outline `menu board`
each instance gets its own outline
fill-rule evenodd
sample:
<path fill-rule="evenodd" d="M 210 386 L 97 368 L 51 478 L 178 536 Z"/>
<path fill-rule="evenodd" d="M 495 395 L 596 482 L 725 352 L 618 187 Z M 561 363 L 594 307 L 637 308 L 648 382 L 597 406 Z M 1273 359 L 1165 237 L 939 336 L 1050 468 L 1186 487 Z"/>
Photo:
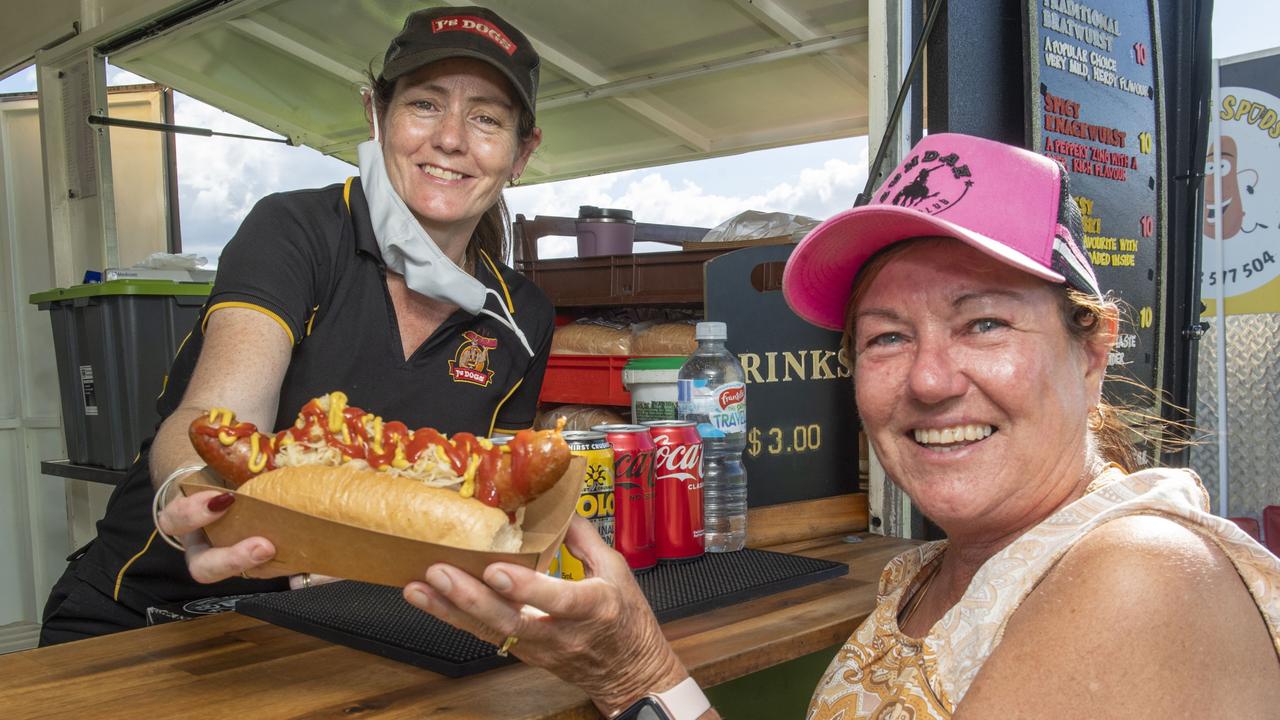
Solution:
<path fill-rule="evenodd" d="M 1156 0 L 1028 0 L 1026 16 L 1029 142 L 1032 148 L 1061 162 L 1069 171 L 1071 190 L 1084 218 L 1084 248 L 1096 270 L 1103 290 L 1112 292 L 1123 301 L 1121 332 L 1109 362 L 1109 373 L 1131 377 L 1154 389 L 1161 387 L 1161 350 L 1163 346 L 1165 229 L 1164 122 Z M 1138 401 L 1128 385 L 1117 383 L 1108 390 L 1121 399 Z"/>

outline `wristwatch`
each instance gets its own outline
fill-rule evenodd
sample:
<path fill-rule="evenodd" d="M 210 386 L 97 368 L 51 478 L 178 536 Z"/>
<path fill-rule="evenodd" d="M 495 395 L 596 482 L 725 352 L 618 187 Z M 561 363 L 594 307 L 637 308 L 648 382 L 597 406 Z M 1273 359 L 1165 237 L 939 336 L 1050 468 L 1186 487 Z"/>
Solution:
<path fill-rule="evenodd" d="M 665 692 L 648 694 L 626 709 L 612 716 L 609 720 L 695 720 L 711 707 L 710 703 L 699 687 L 691 676 Z"/>

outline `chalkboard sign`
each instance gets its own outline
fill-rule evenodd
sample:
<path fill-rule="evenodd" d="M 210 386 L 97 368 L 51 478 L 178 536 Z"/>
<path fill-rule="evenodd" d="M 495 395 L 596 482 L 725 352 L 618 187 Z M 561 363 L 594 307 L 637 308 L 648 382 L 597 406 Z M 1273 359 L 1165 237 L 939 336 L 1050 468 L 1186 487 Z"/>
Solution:
<path fill-rule="evenodd" d="M 1032 148 L 1063 163 L 1070 173 L 1071 189 L 1084 216 L 1084 248 L 1095 266 L 1102 288 L 1121 297 L 1128 313 L 1107 370 L 1136 379 L 1153 389 L 1162 387 L 1162 354 L 1165 312 L 1162 288 L 1165 279 L 1166 231 L 1165 137 L 1157 8 L 1155 0 L 1028 0 L 1025 20 L 1028 66 L 1028 141 Z M 1135 397 L 1129 386 L 1119 382 L 1107 390 L 1122 399 L 1150 403 L 1150 398 Z"/>
<path fill-rule="evenodd" d="M 754 507 L 825 497 L 857 491 L 858 465 L 856 416 L 850 373 L 840 359 L 841 334 L 816 327 L 797 317 L 786 304 L 779 286 L 782 268 L 794 245 L 750 247 L 719 256 L 705 263 L 705 311 L 707 319 L 726 322 L 728 334 L 727 347 L 741 359 L 746 377 L 747 401 L 747 446 L 743 461 L 748 474 L 748 505 Z M 753 285 L 753 273 L 764 290 Z"/>

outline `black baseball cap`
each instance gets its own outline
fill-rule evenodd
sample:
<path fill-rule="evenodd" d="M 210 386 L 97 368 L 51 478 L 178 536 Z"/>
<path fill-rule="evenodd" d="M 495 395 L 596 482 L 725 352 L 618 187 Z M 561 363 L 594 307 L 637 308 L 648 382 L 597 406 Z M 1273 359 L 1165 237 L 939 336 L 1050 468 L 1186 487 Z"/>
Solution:
<path fill-rule="evenodd" d="M 430 8 L 413 12 L 406 18 L 403 28 L 387 48 L 381 76 L 390 82 L 435 61 L 458 57 L 472 58 L 489 63 L 511 81 L 519 98 L 532 115 L 535 111 L 535 102 L 539 80 L 540 58 L 525 35 L 521 31 L 487 8 L 467 6 Z"/>

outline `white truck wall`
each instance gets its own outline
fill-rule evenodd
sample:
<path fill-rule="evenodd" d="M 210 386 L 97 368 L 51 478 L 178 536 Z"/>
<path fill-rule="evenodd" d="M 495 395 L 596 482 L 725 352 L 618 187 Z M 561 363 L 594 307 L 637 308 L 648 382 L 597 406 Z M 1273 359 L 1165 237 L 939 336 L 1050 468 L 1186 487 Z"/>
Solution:
<path fill-rule="evenodd" d="M 47 219 L 38 105 L 34 95 L 0 101 L 0 652 L 7 650 L 4 630 L 37 624 L 49 589 L 65 568 L 65 556 L 93 537 L 93 523 L 101 516 L 111 487 L 40 474 L 40 461 L 65 458 L 55 357 L 49 317 L 28 302 L 29 295 L 55 286 Z M 112 129 L 112 162 L 117 179 L 115 199 L 122 263 L 129 264 L 167 247 L 163 135 L 136 130 Z M 162 120 L 163 97 L 153 85 L 108 95 L 111 116 L 154 121 Z"/>
<path fill-rule="evenodd" d="M 166 187 L 166 168 L 163 162 L 165 135 L 157 132 L 117 128 L 112 128 L 110 138 L 116 213 L 116 231 L 120 266 L 127 267 L 167 248 L 168 214 Z M 163 116 L 163 95 L 158 91 L 121 92 L 114 90 L 109 93 L 111 116 L 116 118 L 160 122 Z"/>

